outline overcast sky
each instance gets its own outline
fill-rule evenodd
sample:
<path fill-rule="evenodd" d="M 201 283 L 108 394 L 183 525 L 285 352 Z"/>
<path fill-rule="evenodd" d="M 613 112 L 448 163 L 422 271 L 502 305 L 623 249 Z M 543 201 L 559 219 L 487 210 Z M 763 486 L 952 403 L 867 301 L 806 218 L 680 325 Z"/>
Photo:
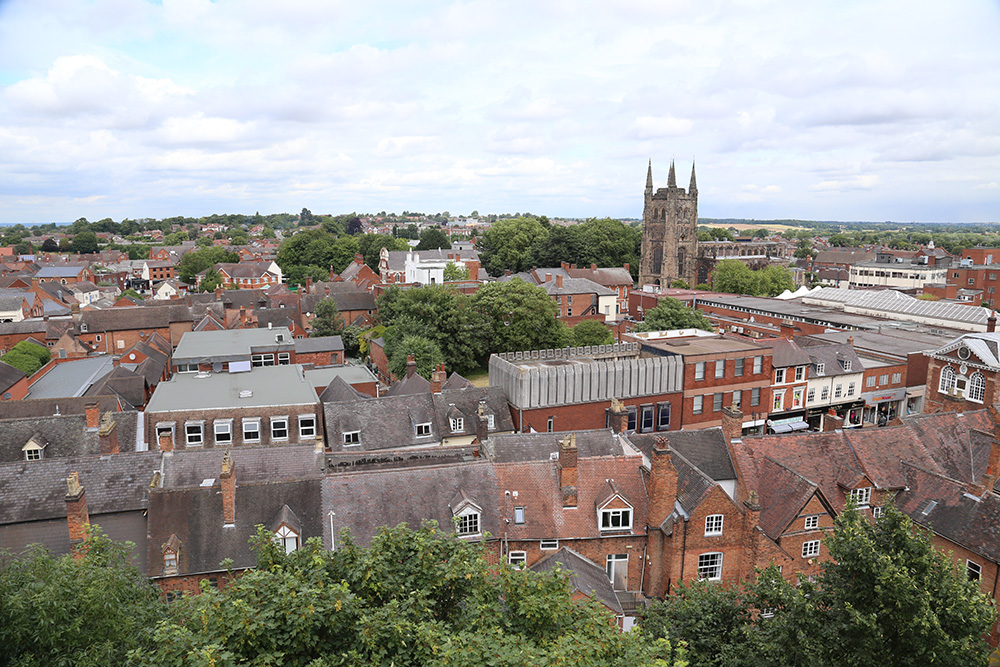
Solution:
<path fill-rule="evenodd" d="M 996 0 L 808 0 L 744 2 L 689 0 L 398 2 L 298 0 L 0 0 L 0 223 L 230 213 L 390 211 L 530 212 L 552 216 L 641 217 L 647 161 L 652 158 L 655 185 L 665 187 L 669 163 L 676 159 L 679 185 L 687 186 L 693 159 L 697 164 L 700 216 L 829 220 L 1000 221 L 1000 3 Z"/>

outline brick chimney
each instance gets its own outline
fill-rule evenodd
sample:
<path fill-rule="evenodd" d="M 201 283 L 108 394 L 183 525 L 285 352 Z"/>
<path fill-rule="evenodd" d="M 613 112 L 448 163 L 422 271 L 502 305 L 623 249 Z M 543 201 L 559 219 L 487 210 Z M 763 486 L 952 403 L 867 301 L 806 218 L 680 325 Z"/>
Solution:
<path fill-rule="evenodd" d="M 223 506 L 223 511 L 224 525 L 235 525 L 235 500 L 236 478 L 235 465 L 231 457 L 229 450 L 227 450 L 224 455 L 222 460 L 220 477 Z"/>
<path fill-rule="evenodd" d="M 558 472 L 564 507 L 577 507 L 577 490 L 578 474 L 577 463 L 578 453 L 575 432 L 559 441 L 560 449 L 559 453 Z"/>
<path fill-rule="evenodd" d="M 545 273 L 543 283 L 547 283 L 552 281 L 552 274 L 550 273 Z"/>
<path fill-rule="evenodd" d="M 218 299 L 222 299 L 224 292 L 224 286 L 220 285 L 215 290 L 215 294 Z"/>
<path fill-rule="evenodd" d="M 563 261 L 560 263 L 560 267 L 564 270 L 568 270 L 570 268 L 570 264 L 567 262 Z"/>
<path fill-rule="evenodd" d="M 441 392 L 443 384 L 447 381 L 447 376 L 444 363 L 442 361 L 438 366 L 431 374 L 430 384 L 432 393 L 437 394 Z"/>
<path fill-rule="evenodd" d="M 832 407 L 825 416 L 824 414 L 822 432 L 830 432 L 842 429 L 844 419 L 836 414 L 837 413 Z"/>
<path fill-rule="evenodd" d="M 596 263 L 592 263 L 591 265 L 591 269 L 592 271 L 596 271 L 597 269 L 597 265 Z"/>
<path fill-rule="evenodd" d="M 630 272 L 630 264 L 626 262 L 623 266 L 626 271 Z"/>
<path fill-rule="evenodd" d="M 734 440 L 740 440 L 742 436 L 743 413 L 737 408 L 729 406 L 722 409 L 722 427 L 723 433 L 726 439 L 727 445 Z"/>
<path fill-rule="evenodd" d="M 331 266 L 330 269 L 329 275 L 329 279 L 331 282 L 335 279 L 337 275 L 334 270 L 333 266 Z"/>
<path fill-rule="evenodd" d="M 306 277 L 305 282 L 305 293 L 307 294 L 311 293 L 313 281 L 311 277 Z"/>
<path fill-rule="evenodd" d="M 761 508 L 756 490 L 751 490 L 743 503 L 744 507 L 744 517 L 746 529 L 743 534 L 743 548 L 745 568 L 742 574 L 743 578 L 749 580 L 753 578 L 755 565 L 759 560 L 761 539 L 757 529 L 760 523 Z"/>
<path fill-rule="evenodd" d="M 995 311 L 991 311 L 989 317 L 987 321 L 987 332 L 995 332 L 996 328 L 996 320 Z"/>
<path fill-rule="evenodd" d="M 413 376 L 416 372 L 417 366 L 414 355 L 410 354 L 407 361 L 406 368 L 406 377 L 409 378 Z"/>
<path fill-rule="evenodd" d="M 85 493 L 85 489 L 80 485 L 77 472 L 71 472 L 66 480 L 68 489 L 65 499 L 67 511 L 67 520 L 71 551 L 75 558 L 82 558 L 84 554 L 81 548 L 84 542 L 87 528 L 90 524 L 89 515 Z"/>
<path fill-rule="evenodd" d="M 118 435 L 115 422 L 111 412 L 106 412 L 101 420 L 98 431 L 102 455 L 118 454 L 119 450 Z"/>
<path fill-rule="evenodd" d="M 174 446 L 173 432 L 166 430 L 158 434 L 158 443 L 159 451 L 167 453 L 172 453 Z"/>
<path fill-rule="evenodd" d="M 487 405 L 485 400 L 479 400 L 477 411 L 476 432 L 476 442 L 480 444 L 484 443 L 488 437 L 489 432 L 488 423 Z"/>
<path fill-rule="evenodd" d="M 245 306 L 240 305 L 239 318 L 241 328 L 245 328 L 247 321 L 247 314 Z"/>
<path fill-rule="evenodd" d="M 95 402 L 84 405 L 85 407 L 86 427 L 88 431 L 93 431 L 98 429 L 100 424 L 100 408 L 99 403 Z"/>
<path fill-rule="evenodd" d="M 359 265 L 364 264 L 364 258 L 363 254 L 357 254 L 357 252 L 354 256 L 354 263 Z"/>
<path fill-rule="evenodd" d="M 659 527 L 673 511 L 677 495 L 678 478 L 677 471 L 672 462 L 672 455 L 667 437 L 662 436 L 655 437 L 651 461 L 650 484 L 650 496 L 648 508 L 648 521 L 651 527 Z"/>
<path fill-rule="evenodd" d="M 560 274 L 555 276 L 556 282 L 556 287 L 559 289 L 563 288 L 563 275 Z"/>
<path fill-rule="evenodd" d="M 609 425 L 614 433 L 625 433 L 628 428 L 628 412 L 627 408 L 622 401 L 616 398 L 611 398 L 611 406 L 609 410 Z"/>
<path fill-rule="evenodd" d="M 789 340 L 793 339 L 795 331 L 794 325 L 791 320 L 781 320 L 779 327 L 780 337 L 785 338 Z"/>

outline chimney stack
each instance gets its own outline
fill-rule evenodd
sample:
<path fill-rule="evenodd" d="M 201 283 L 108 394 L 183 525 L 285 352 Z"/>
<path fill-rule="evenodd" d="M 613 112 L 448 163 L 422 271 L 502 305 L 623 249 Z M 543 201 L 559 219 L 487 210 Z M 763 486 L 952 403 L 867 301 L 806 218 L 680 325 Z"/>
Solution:
<path fill-rule="evenodd" d="M 88 431 L 93 431 L 98 429 L 100 424 L 100 408 L 99 403 L 95 402 L 84 405 L 85 407 L 86 427 Z"/>
<path fill-rule="evenodd" d="M 627 262 L 623 264 L 624 268 L 627 272 L 630 272 L 630 264 Z"/>
<path fill-rule="evenodd" d="M 235 465 L 231 457 L 230 451 L 226 450 L 222 460 L 220 477 L 223 506 L 223 511 L 224 525 L 235 525 L 235 494 L 236 482 Z"/>
<path fill-rule="evenodd" d="M 444 363 L 442 361 L 438 366 L 431 374 L 431 378 L 430 382 L 431 386 L 431 392 L 437 394 L 441 392 L 443 385 L 447 381 L 447 376 Z"/>
<path fill-rule="evenodd" d="M 677 471 L 672 461 L 672 455 L 667 438 L 663 436 L 657 436 L 654 441 L 653 454 L 651 460 L 650 485 L 648 512 L 648 521 L 650 526 L 658 529 L 673 511 L 677 496 L 678 480 Z"/>
<path fill-rule="evenodd" d="M 167 429 L 162 432 L 158 433 L 158 443 L 159 451 L 166 453 L 172 453 L 174 444 L 173 433 Z"/>
<path fill-rule="evenodd" d="M 406 368 L 406 378 L 410 378 L 416 373 L 417 365 L 414 355 L 410 354 L 407 361 Z"/>
<path fill-rule="evenodd" d="M 82 558 L 84 554 L 81 548 L 85 540 L 87 529 L 90 525 L 88 509 L 85 494 L 85 489 L 80 485 L 77 472 L 71 472 L 66 481 L 68 489 L 65 498 L 70 545 L 74 558 Z"/>
<path fill-rule="evenodd" d="M 552 278 L 552 274 L 550 273 L 545 273 L 544 276 L 544 281 L 542 282 L 546 283 L 551 282 Z"/>
<path fill-rule="evenodd" d="M 477 409 L 476 438 L 476 442 L 483 445 L 488 437 L 489 430 L 488 425 L 487 405 L 485 400 L 480 400 Z"/>
<path fill-rule="evenodd" d="M 731 407 L 724 407 L 722 411 L 722 430 L 728 444 L 735 440 L 740 440 L 742 437 L 743 414 L 739 408 Z"/>
<path fill-rule="evenodd" d="M 995 311 L 991 311 L 987 323 L 987 332 L 995 332 L 996 328 L 996 318 Z"/>
<path fill-rule="evenodd" d="M 577 507 L 577 486 L 578 476 L 577 463 L 578 453 L 575 432 L 559 441 L 560 449 L 559 453 L 558 472 L 564 507 Z"/>
<path fill-rule="evenodd" d="M 625 433 L 628 428 L 628 409 L 621 400 L 613 397 L 611 400 L 611 406 L 609 412 L 609 425 L 613 432 L 618 434 Z"/>
<path fill-rule="evenodd" d="M 361 254 L 357 254 L 357 252 L 354 256 L 354 263 L 359 265 L 364 264 L 364 256 Z"/>
<path fill-rule="evenodd" d="M 591 269 L 592 271 L 596 271 L 597 269 L 597 265 L 596 263 L 592 263 L 591 265 Z"/>
<path fill-rule="evenodd" d="M 311 277 L 306 277 L 305 282 L 305 293 L 307 294 L 311 293 L 312 285 L 313 281 Z"/>
<path fill-rule="evenodd" d="M 563 288 L 563 276 L 563 274 L 556 275 L 556 287 L 559 289 Z"/>
<path fill-rule="evenodd" d="M 111 411 L 105 413 L 100 423 L 98 431 L 102 455 L 119 454 L 118 434 L 116 428 L 116 423 L 113 418 Z"/>

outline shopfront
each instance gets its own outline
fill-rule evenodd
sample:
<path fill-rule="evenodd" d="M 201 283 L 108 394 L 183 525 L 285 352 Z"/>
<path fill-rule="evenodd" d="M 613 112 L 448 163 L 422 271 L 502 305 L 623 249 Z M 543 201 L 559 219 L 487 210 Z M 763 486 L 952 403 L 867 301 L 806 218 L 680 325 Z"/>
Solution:
<path fill-rule="evenodd" d="M 903 408 L 903 402 L 906 398 L 907 388 L 898 388 L 900 389 L 878 392 L 867 392 L 860 395 L 865 402 L 864 409 L 864 423 L 885 426 L 898 416 Z"/>
<path fill-rule="evenodd" d="M 789 413 L 783 413 L 781 417 L 777 419 L 768 419 L 766 423 L 768 428 L 767 433 L 774 434 L 787 433 L 809 429 L 810 425 L 806 419 L 806 411 L 803 410 L 791 416 L 787 416 Z"/>

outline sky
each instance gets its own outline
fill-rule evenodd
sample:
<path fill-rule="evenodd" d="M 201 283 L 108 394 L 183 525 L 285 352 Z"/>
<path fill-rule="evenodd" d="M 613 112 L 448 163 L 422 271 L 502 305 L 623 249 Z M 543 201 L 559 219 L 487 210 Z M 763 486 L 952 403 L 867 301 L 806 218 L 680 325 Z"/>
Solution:
<path fill-rule="evenodd" d="M 654 185 L 665 188 L 670 161 L 676 160 L 678 184 L 685 188 L 696 163 L 701 217 L 922 222 L 1000 222 L 1000 0 L 811 0 L 726 2 L 702 0 L 388 2 L 348 0 L 0 0 L 0 224 L 243 213 L 420 211 L 425 213 L 528 212 L 556 217 L 641 217 L 647 165 L 652 160 Z"/>

